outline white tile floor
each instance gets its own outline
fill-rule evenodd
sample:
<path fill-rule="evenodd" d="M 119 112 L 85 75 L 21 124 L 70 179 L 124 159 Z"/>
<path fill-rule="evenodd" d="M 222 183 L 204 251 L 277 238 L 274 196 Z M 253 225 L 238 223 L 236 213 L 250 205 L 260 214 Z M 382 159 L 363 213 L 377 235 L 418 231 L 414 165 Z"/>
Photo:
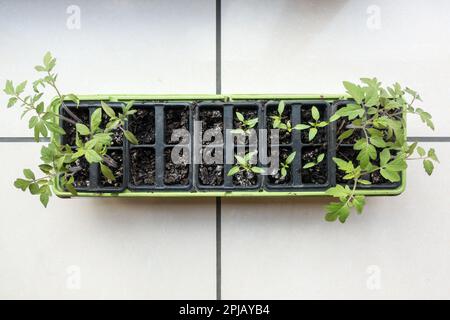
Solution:
<path fill-rule="evenodd" d="M 426 178 L 419 164 L 412 165 L 408 174 L 408 189 L 403 196 L 392 198 L 371 198 L 364 216 L 350 218 L 346 225 L 323 223 L 323 200 L 299 199 L 223 199 L 222 242 L 222 297 L 230 298 L 448 298 L 450 255 L 448 248 L 449 166 L 443 162 L 431 179 Z M 38 145 L 30 143 L 0 143 L 0 166 L 7 169 L 0 172 L 0 298 L 197 298 L 214 299 L 216 295 L 216 245 L 215 204 L 213 199 L 147 200 L 53 199 L 48 209 L 42 209 L 38 201 L 12 187 L 12 182 L 24 167 L 36 165 Z M 449 1 L 380 1 L 373 2 L 356 0 L 338 1 L 240 1 L 222 0 L 222 92 L 341 92 L 341 79 L 355 80 L 361 75 L 375 75 L 388 82 L 397 80 L 417 88 L 436 119 L 437 132 L 429 132 L 416 121 L 409 121 L 410 136 L 450 136 L 450 130 L 446 123 L 450 115 L 444 101 L 448 101 L 450 47 L 448 43 L 450 24 L 446 14 L 450 8 Z M 67 5 L 44 2 L 15 2 L 0 0 L 0 84 L 8 77 L 17 81 L 34 76 L 32 69 L 45 51 L 50 50 L 58 57 L 61 88 L 79 93 L 215 93 L 215 2 L 206 0 L 184 1 L 77 1 L 81 11 L 81 30 L 70 30 L 66 27 Z M 31 136 L 16 112 L 2 108 L 0 112 L 0 137 Z M 380 10 L 381 30 L 367 28 L 368 10 Z M 435 145 L 442 159 L 450 155 L 450 142 Z M 7 100 L 0 94 L 0 106 Z"/>
<path fill-rule="evenodd" d="M 80 10 L 81 24 L 79 29 L 69 29 L 66 24 L 72 15 L 66 12 L 70 3 L 49 1 L 12 1 L 0 0 L 0 41 L 2 49 L 0 53 L 0 81 L 2 92 L 5 79 L 11 79 L 17 82 L 35 78 L 34 66 L 40 63 L 45 51 L 51 51 L 58 60 L 57 70 L 60 74 L 59 81 L 60 88 L 65 92 L 69 90 L 78 94 L 187 93 L 215 93 L 215 2 L 206 0 L 184 1 L 109 1 L 105 0 L 95 1 L 84 0 L 75 2 Z M 26 123 L 19 121 L 18 113 L 13 110 L 3 111 L 0 120 L 0 136 L 31 136 Z M 0 97 L 0 104 L 5 105 L 7 100 L 3 93 Z"/>
<path fill-rule="evenodd" d="M 450 218 L 448 214 L 450 183 L 448 179 L 450 168 L 445 163 L 438 167 L 432 178 L 427 178 L 420 163 L 412 163 L 409 168 L 407 192 L 398 197 L 370 198 L 363 216 L 351 216 L 345 225 L 321 222 L 323 218 L 323 206 L 327 203 L 326 199 L 263 199 L 237 201 L 225 198 L 222 203 L 222 250 L 223 298 L 250 299 L 311 299 L 315 298 L 334 299 L 386 299 L 449 298 L 450 275 L 448 271 L 450 267 Z M 450 143 L 434 144 L 442 160 L 450 156 Z"/>
<path fill-rule="evenodd" d="M 430 2 L 419 0 L 377 0 L 340 0 L 332 1 L 322 0 L 282 1 L 259 0 L 223 0 L 223 91 L 244 93 L 257 92 L 295 93 L 300 92 L 314 93 L 321 92 L 339 93 L 343 91 L 342 80 L 356 81 L 361 77 L 377 77 L 388 85 L 396 81 L 414 88 L 421 93 L 424 100 L 423 106 L 436 117 L 436 133 L 429 130 L 413 117 L 409 123 L 409 134 L 413 136 L 450 135 L 450 126 L 447 125 L 450 75 L 450 43 L 442 40 L 450 38 L 449 1 L 441 0 Z"/>
<path fill-rule="evenodd" d="M 2 170 L 0 182 L 0 201 L 2 205 L 0 219 L 0 298 L 53 298 L 76 299 L 80 298 L 149 299 L 215 299 L 215 199 L 192 200 L 182 199 L 174 200 L 76 199 L 67 200 L 52 198 L 48 208 L 44 209 L 37 199 L 12 187 L 13 180 L 20 175 L 22 168 L 35 167 L 38 163 L 37 157 L 40 146 L 30 143 L 0 143 L 0 154 L 9 156 L 1 159 L 1 166 L 9 170 Z"/>

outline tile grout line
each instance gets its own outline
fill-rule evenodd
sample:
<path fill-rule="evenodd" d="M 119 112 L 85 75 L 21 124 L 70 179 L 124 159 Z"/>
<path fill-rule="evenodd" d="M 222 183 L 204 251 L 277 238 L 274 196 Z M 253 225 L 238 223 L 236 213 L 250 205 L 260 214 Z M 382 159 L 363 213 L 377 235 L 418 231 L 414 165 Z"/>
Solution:
<path fill-rule="evenodd" d="M 221 205 L 221 197 L 217 197 L 216 200 L 216 300 L 221 300 L 222 281 L 221 277 L 222 273 L 221 256 L 221 217 L 222 210 Z M 216 94 L 221 94 L 222 88 L 222 80 L 221 67 L 222 62 L 221 57 L 221 0 L 216 0 L 216 55 Z"/>

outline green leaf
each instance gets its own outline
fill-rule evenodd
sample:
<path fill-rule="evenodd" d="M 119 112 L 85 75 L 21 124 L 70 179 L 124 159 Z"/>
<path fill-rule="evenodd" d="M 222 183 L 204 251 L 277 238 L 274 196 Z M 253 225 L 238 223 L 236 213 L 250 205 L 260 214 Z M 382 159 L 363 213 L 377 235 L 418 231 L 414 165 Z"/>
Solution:
<path fill-rule="evenodd" d="M 239 164 L 244 165 L 247 163 L 245 159 L 245 158 L 242 157 L 238 155 L 235 155 L 235 158 Z"/>
<path fill-rule="evenodd" d="M 28 169 L 24 169 L 23 172 L 24 176 L 28 179 L 33 180 L 35 180 L 35 176 L 33 172 L 31 171 L 33 170 Z"/>
<path fill-rule="evenodd" d="M 42 66 L 38 65 L 34 67 L 36 71 L 41 72 L 47 71 L 46 70 L 46 68 Z"/>
<path fill-rule="evenodd" d="M 101 123 L 102 119 L 102 109 L 100 108 L 98 108 L 92 113 L 91 118 L 91 132 L 94 133 L 97 131 Z"/>
<path fill-rule="evenodd" d="M 345 131 L 338 137 L 339 142 L 340 141 L 342 141 L 352 136 L 354 132 L 354 129 L 349 129 Z"/>
<path fill-rule="evenodd" d="M 115 178 L 113 173 L 110 168 L 102 163 L 100 163 L 100 166 L 102 174 L 109 180 L 113 181 L 117 178 Z"/>
<path fill-rule="evenodd" d="M 384 148 L 386 147 L 386 143 L 383 139 L 382 137 L 378 136 L 373 136 L 371 137 L 370 138 L 370 142 L 375 146 L 379 148 Z"/>
<path fill-rule="evenodd" d="M 105 102 L 101 101 L 101 106 L 104 112 L 111 118 L 115 117 L 116 115 L 115 111 L 107 104 Z"/>
<path fill-rule="evenodd" d="M 291 164 L 293 161 L 296 155 L 296 152 L 295 151 L 291 153 L 287 158 L 285 163 L 287 164 Z"/>
<path fill-rule="evenodd" d="M 30 129 L 34 128 L 39 120 L 40 119 L 36 116 L 32 116 L 29 121 L 29 127 Z"/>
<path fill-rule="evenodd" d="M 358 213 L 361 214 L 363 211 L 365 204 L 365 197 L 363 196 L 355 196 L 352 202 L 353 205 Z"/>
<path fill-rule="evenodd" d="M 318 132 L 318 129 L 316 128 L 310 128 L 308 137 L 309 141 L 312 141 L 316 136 Z"/>
<path fill-rule="evenodd" d="M 51 196 L 47 195 L 49 194 L 43 193 L 41 194 L 40 195 L 40 201 L 45 208 L 47 208 L 48 203 L 49 201 L 49 197 Z"/>
<path fill-rule="evenodd" d="M 333 161 L 335 162 L 338 167 L 339 170 L 346 172 L 346 173 L 351 172 L 354 170 L 354 166 L 352 162 L 350 161 L 348 161 L 348 162 L 339 158 L 333 157 Z"/>
<path fill-rule="evenodd" d="M 50 131 L 56 134 L 64 135 L 65 133 L 64 129 L 60 127 L 54 123 L 49 121 L 46 121 L 45 124 L 49 131 Z"/>
<path fill-rule="evenodd" d="M 281 116 L 283 113 L 285 109 L 285 103 L 284 101 L 280 101 L 278 107 L 278 109 L 277 110 L 279 115 Z"/>
<path fill-rule="evenodd" d="M 431 148 L 428 152 L 428 157 L 434 161 L 439 163 L 440 162 L 437 156 L 434 148 Z"/>
<path fill-rule="evenodd" d="M 24 191 L 27 189 L 30 184 L 30 182 L 26 180 L 20 178 L 15 180 L 14 185 L 15 187 Z"/>
<path fill-rule="evenodd" d="M 283 177 L 283 178 L 287 175 L 287 171 L 286 168 L 282 167 L 284 168 L 281 168 L 281 177 Z"/>
<path fill-rule="evenodd" d="M 358 104 L 360 104 L 363 102 L 364 96 L 364 92 L 361 87 L 350 82 L 344 81 L 343 84 L 347 91 Z"/>
<path fill-rule="evenodd" d="M 380 154 L 380 166 L 383 167 L 387 164 L 391 157 L 390 150 L 388 149 L 384 149 Z"/>
<path fill-rule="evenodd" d="M 416 149 L 420 157 L 424 157 L 426 155 L 426 151 L 422 147 L 418 146 L 417 149 Z"/>
<path fill-rule="evenodd" d="M 85 151 L 85 156 L 86 160 L 90 163 L 98 163 L 102 161 L 103 160 L 101 156 L 95 151 L 91 149 Z"/>
<path fill-rule="evenodd" d="M 424 160 L 423 163 L 424 168 L 426 172 L 429 176 L 431 176 L 434 170 L 434 165 L 432 161 L 430 160 Z"/>
<path fill-rule="evenodd" d="M 251 167 L 251 171 L 257 174 L 261 174 L 264 173 L 264 169 L 263 169 L 259 167 Z"/>
<path fill-rule="evenodd" d="M 317 108 L 318 107 L 313 106 L 311 110 L 312 114 L 312 118 L 317 121 L 320 119 L 320 114 Z"/>
<path fill-rule="evenodd" d="M 86 125 L 79 123 L 76 124 L 76 129 L 79 134 L 85 136 L 90 135 L 90 131 L 88 127 Z"/>
<path fill-rule="evenodd" d="M 323 153 L 318 155 L 316 163 L 318 164 L 322 162 L 324 160 L 325 156 L 325 154 Z"/>
<path fill-rule="evenodd" d="M 19 95 L 23 93 L 27 84 L 27 81 L 25 81 L 21 83 L 16 87 L 15 91 L 16 95 Z"/>
<path fill-rule="evenodd" d="M 71 101 L 77 104 L 78 107 L 80 103 L 80 99 L 74 94 L 69 94 L 65 96 L 67 97 L 66 98 Z"/>
<path fill-rule="evenodd" d="M 391 182 L 396 182 L 400 181 L 400 176 L 398 172 L 389 170 L 387 169 L 381 169 L 380 172 L 383 177 Z"/>
<path fill-rule="evenodd" d="M 12 107 L 17 103 L 18 99 L 15 97 L 11 97 L 8 101 L 7 108 L 11 108 Z"/>
<path fill-rule="evenodd" d="M 127 140 L 133 144 L 138 146 L 139 142 L 138 140 L 132 132 L 126 130 L 125 132 L 124 130 L 124 134 Z"/>
<path fill-rule="evenodd" d="M 38 184 L 36 183 L 31 183 L 29 186 L 30 193 L 33 195 L 36 195 L 40 193 L 40 189 Z"/>
<path fill-rule="evenodd" d="M 4 90 L 5 94 L 10 95 L 14 95 L 15 93 L 15 91 L 13 83 L 11 80 L 7 80 L 5 86 Z"/>
<path fill-rule="evenodd" d="M 240 167 L 238 166 L 233 166 L 227 174 L 228 176 L 232 176 L 239 172 L 240 171 Z"/>
<path fill-rule="evenodd" d="M 330 204 L 326 206 L 327 215 L 326 215 L 325 219 L 330 222 L 335 221 L 339 218 L 340 223 L 344 223 L 348 217 L 350 212 L 350 210 L 348 206 L 345 202 L 340 202 L 338 203 L 330 203 Z"/>
<path fill-rule="evenodd" d="M 239 121 L 244 122 L 245 119 L 243 115 L 241 114 L 243 113 L 237 112 L 235 114 Z"/>
<path fill-rule="evenodd" d="M 308 169 L 313 167 L 317 164 L 313 162 L 310 162 L 306 164 L 303 166 L 303 169 Z"/>
<path fill-rule="evenodd" d="M 38 135 L 40 133 L 43 137 L 47 137 L 48 135 L 48 131 L 45 125 L 45 121 L 41 120 L 36 123 L 35 129 L 39 130 L 38 131 Z"/>
<path fill-rule="evenodd" d="M 344 198 L 348 196 L 350 192 L 350 191 L 341 185 L 336 185 L 336 187 L 329 188 L 326 192 L 327 195 L 332 196 L 338 198 Z"/>

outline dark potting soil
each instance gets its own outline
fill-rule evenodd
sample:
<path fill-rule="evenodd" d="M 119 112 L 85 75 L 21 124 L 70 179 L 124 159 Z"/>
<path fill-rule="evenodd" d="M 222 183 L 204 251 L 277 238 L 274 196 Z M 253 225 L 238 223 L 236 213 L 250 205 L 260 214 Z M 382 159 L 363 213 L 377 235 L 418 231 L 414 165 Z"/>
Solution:
<path fill-rule="evenodd" d="M 122 146 L 123 144 L 123 131 L 118 128 L 112 131 L 112 142 L 111 146 Z M 102 112 L 102 122 L 101 120 L 100 128 L 105 129 L 106 125 L 110 120 L 110 117 L 104 112 Z M 115 110 L 116 115 L 122 112 L 123 111 L 119 108 L 113 108 L 114 112 Z"/>
<path fill-rule="evenodd" d="M 282 170 L 279 170 L 274 174 L 268 176 L 269 182 L 270 184 L 274 184 L 277 185 L 289 183 L 291 180 L 291 166 L 287 171 L 287 175 L 283 177 L 282 178 L 281 171 Z M 285 162 L 288 157 L 292 152 L 292 148 L 281 148 L 280 147 L 279 152 L 274 153 L 274 157 L 279 157 L 279 166 L 281 169 L 281 164 Z M 292 167 L 292 162 L 291 165 Z"/>
<path fill-rule="evenodd" d="M 278 106 L 269 106 L 266 113 L 267 115 L 267 128 L 268 142 L 269 144 L 273 143 L 271 141 L 270 130 L 273 129 L 273 124 L 274 120 L 270 117 L 273 116 L 277 116 L 278 114 L 277 110 Z M 279 129 L 279 144 L 289 144 L 291 141 L 291 133 L 285 130 L 284 130 Z M 290 106 L 286 106 L 282 116 L 282 121 L 283 123 L 287 123 L 287 121 L 291 119 L 291 108 Z"/>
<path fill-rule="evenodd" d="M 99 171 L 100 181 L 100 185 L 104 187 L 121 187 L 123 183 L 123 155 L 122 151 L 116 150 L 111 150 L 107 153 L 114 161 L 116 166 L 112 166 L 112 164 L 108 164 L 106 165 L 110 168 L 116 179 L 112 181 L 106 178 L 100 171 L 100 168 Z"/>
<path fill-rule="evenodd" d="M 345 161 L 351 161 L 356 165 L 357 161 L 356 159 L 358 154 L 359 153 L 350 146 L 347 147 L 339 147 L 336 151 L 336 157 Z M 351 180 L 344 180 L 343 178 L 346 174 L 342 171 L 337 168 L 337 165 L 336 167 L 336 182 L 339 184 L 348 184 L 352 182 Z"/>
<path fill-rule="evenodd" d="M 223 165 L 219 164 L 200 164 L 199 167 L 198 176 L 199 174 L 199 180 L 202 185 L 214 186 L 218 186 L 223 185 L 224 181 L 224 169 Z"/>
<path fill-rule="evenodd" d="M 165 140 L 166 144 L 176 144 L 181 143 L 181 139 L 177 134 L 177 138 L 172 139 L 172 134 L 174 130 L 179 129 L 185 129 L 188 133 L 189 129 L 189 110 L 186 106 L 186 108 L 172 108 L 166 109 L 165 116 Z M 183 140 L 186 141 L 186 139 Z"/>
<path fill-rule="evenodd" d="M 128 126 L 130 131 L 135 135 L 140 145 L 141 144 L 154 144 L 155 140 L 155 117 L 154 108 L 147 108 L 145 109 L 137 109 L 136 113 L 130 117 Z"/>
<path fill-rule="evenodd" d="M 257 176 L 255 173 L 248 171 L 244 170 L 239 171 L 241 172 L 236 173 L 233 177 L 233 184 L 236 186 L 246 187 L 253 186 L 257 184 Z"/>
<path fill-rule="evenodd" d="M 184 150 L 183 155 L 180 154 L 178 160 L 182 163 L 174 163 L 171 158 L 172 158 L 171 153 L 174 148 L 166 148 L 164 152 L 165 160 L 164 183 L 167 185 L 185 185 L 189 184 L 189 165 L 187 164 L 188 158 L 187 154 L 188 154 L 187 150 Z"/>
<path fill-rule="evenodd" d="M 258 118 L 258 111 L 253 109 L 245 108 L 236 108 L 234 109 L 233 120 L 233 129 L 243 129 L 242 124 L 239 120 L 236 115 L 236 111 L 237 112 L 241 113 L 244 117 L 245 120 L 248 120 Z M 236 144 L 249 144 L 249 140 L 250 140 L 248 135 L 239 135 L 234 137 L 234 140 Z M 257 139 L 258 135 L 258 122 L 253 128 L 256 139 Z M 251 142 L 257 143 L 257 140 L 253 141 Z"/>
<path fill-rule="evenodd" d="M 130 153 L 130 168 L 131 180 L 132 184 L 136 186 L 149 185 L 155 185 L 155 154 L 154 149 L 147 149 L 139 148 L 137 149 L 132 149 Z"/>
<path fill-rule="evenodd" d="M 223 130 L 224 126 L 223 119 L 223 111 L 218 109 L 213 109 L 205 110 L 201 110 L 199 115 L 199 119 L 202 123 L 202 145 L 206 145 L 220 142 L 215 139 L 216 136 L 222 136 L 222 142 L 223 140 Z M 206 131 L 213 130 L 208 132 L 208 136 L 211 135 L 212 137 L 207 138 L 204 136 Z"/>
<path fill-rule="evenodd" d="M 301 171 L 302 182 L 305 184 L 325 184 L 327 181 L 327 162 L 326 149 L 322 147 L 318 146 L 316 147 L 306 147 L 302 149 L 302 159 L 300 173 Z M 323 161 L 317 165 L 311 168 L 303 169 L 304 165 L 311 162 L 316 162 L 318 155 L 323 154 L 321 153 L 325 153 L 325 157 Z"/>
<path fill-rule="evenodd" d="M 74 178 L 74 187 L 77 188 L 83 188 L 88 187 L 90 186 L 89 175 L 89 164 L 86 159 L 83 157 L 82 158 L 78 158 L 71 167 L 72 168 L 70 169 L 75 171 Z"/>
<path fill-rule="evenodd" d="M 64 129 L 66 134 L 65 134 L 63 139 L 63 143 L 71 146 L 75 146 L 76 138 L 76 129 L 75 125 L 66 121 L 63 121 L 63 129 Z M 89 126 L 89 110 L 84 108 L 70 108 L 70 111 L 76 115 L 85 125 Z M 84 142 L 88 141 L 89 137 L 87 136 L 80 136 L 80 137 Z M 63 111 L 63 115 L 68 118 L 73 119 L 65 112 L 67 111 Z"/>
<path fill-rule="evenodd" d="M 303 143 L 308 144 L 319 144 L 327 142 L 327 126 L 322 128 L 318 128 L 318 131 L 315 137 L 312 141 L 309 141 L 309 129 L 301 130 L 301 139 Z M 316 121 L 312 117 L 312 106 L 310 107 L 303 107 L 301 110 L 301 123 L 306 124 L 310 122 L 314 123 Z M 318 107 L 319 113 L 320 113 L 320 117 L 319 121 L 323 121 L 325 118 L 324 114 L 325 110 Z"/>
<path fill-rule="evenodd" d="M 386 179 L 381 175 L 380 171 L 376 171 L 370 174 L 370 180 L 374 185 L 385 184 L 390 184 L 391 182 Z"/>

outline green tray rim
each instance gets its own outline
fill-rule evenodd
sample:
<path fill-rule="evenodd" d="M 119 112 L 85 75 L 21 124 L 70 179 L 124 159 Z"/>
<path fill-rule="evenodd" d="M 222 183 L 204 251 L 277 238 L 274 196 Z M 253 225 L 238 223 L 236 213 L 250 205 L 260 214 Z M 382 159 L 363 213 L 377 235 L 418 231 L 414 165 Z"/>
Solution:
<path fill-rule="evenodd" d="M 225 102 L 235 100 L 313 100 L 341 100 L 351 98 L 346 94 L 293 94 L 248 94 L 244 93 L 242 94 L 97 94 L 79 95 L 78 98 L 82 101 L 99 100 L 111 102 L 116 102 L 134 100 L 159 101 L 163 100 L 174 101 L 216 100 Z M 69 192 L 63 190 L 60 185 L 58 179 L 53 179 L 52 188 L 55 195 L 61 198 L 82 197 L 121 198 L 163 198 L 186 197 L 330 197 L 323 191 L 268 191 L 264 190 L 258 191 L 180 191 L 131 191 L 127 189 L 123 192 L 115 193 L 78 192 L 78 196 L 74 196 Z M 358 190 L 355 193 L 359 195 L 376 196 L 394 196 L 402 194 L 406 188 L 406 170 L 402 170 L 402 182 L 400 186 L 394 189 Z M 59 139 L 60 135 L 52 134 L 50 139 Z M 53 117 L 53 122 L 58 125 L 58 117 Z M 60 106 L 56 106 L 54 111 L 58 112 Z"/>

